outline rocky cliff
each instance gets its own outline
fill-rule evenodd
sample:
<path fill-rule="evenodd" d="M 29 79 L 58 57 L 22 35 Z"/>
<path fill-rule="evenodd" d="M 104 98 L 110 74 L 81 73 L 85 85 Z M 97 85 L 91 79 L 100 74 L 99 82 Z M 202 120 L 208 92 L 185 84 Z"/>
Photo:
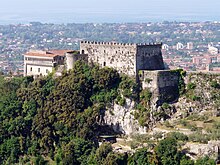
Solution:
<path fill-rule="evenodd" d="M 136 119 L 134 118 L 135 106 L 136 103 L 130 99 L 126 99 L 125 105 L 123 106 L 121 106 L 117 104 L 115 104 L 105 112 L 105 116 L 104 118 L 105 124 L 110 125 L 113 129 L 115 132 L 125 134 L 143 134 L 147 133 L 147 127 L 140 126 L 140 125 Z"/>
<path fill-rule="evenodd" d="M 144 78 L 143 89 L 148 89 L 152 95 L 150 98 L 149 102 L 145 100 L 141 100 L 135 101 L 130 100 L 132 99 L 126 99 L 126 102 L 124 106 L 122 106 L 115 104 L 105 112 L 105 116 L 104 119 L 106 124 L 111 126 L 116 132 L 120 132 L 124 134 L 134 134 L 136 133 L 143 134 L 154 127 L 156 123 L 164 121 L 170 119 L 181 119 L 190 115 L 190 114 L 197 113 L 206 114 L 206 112 L 212 112 L 208 114 L 218 116 L 220 109 L 220 75 L 216 74 L 193 72 L 187 73 L 184 78 L 184 82 L 182 82 L 182 86 L 185 86 L 181 94 L 179 81 L 181 79 L 177 76 L 181 76 L 172 71 L 162 71 L 158 72 L 152 71 L 154 72 L 145 72 Z"/>

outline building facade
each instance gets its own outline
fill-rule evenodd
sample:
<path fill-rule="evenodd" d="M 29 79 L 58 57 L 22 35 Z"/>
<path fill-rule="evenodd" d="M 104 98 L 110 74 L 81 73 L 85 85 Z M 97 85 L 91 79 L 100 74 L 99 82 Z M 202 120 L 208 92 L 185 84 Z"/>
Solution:
<path fill-rule="evenodd" d="M 88 62 L 88 55 L 84 54 L 80 54 L 79 51 L 67 50 L 56 50 L 44 51 L 36 50 L 32 50 L 24 54 L 24 76 L 31 76 L 31 75 L 35 77 L 40 76 L 45 76 L 52 72 L 55 67 L 58 67 L 63 66 L 62 69 L 64 69 L 69 70 L 73 68 L 74 63 L 78 60 L 82 60 L 86 62 Z"/>
<path fill-rule="evenodd" d="M 46 51 L 32 50 L 24 54 L 24 76 L 31 76 L 29 75 L 38 76 L 44 76 L 53 71 L 53 68 L 59 65 L 63 65 L 64 63 L 64 58 L 66 53 L 72 51 L 66 50 L 56 50 Z"/>

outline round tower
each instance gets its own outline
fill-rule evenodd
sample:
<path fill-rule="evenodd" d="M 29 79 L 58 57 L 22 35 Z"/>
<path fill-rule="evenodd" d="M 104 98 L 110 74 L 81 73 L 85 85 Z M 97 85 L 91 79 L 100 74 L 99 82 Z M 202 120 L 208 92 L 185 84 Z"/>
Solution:
<path fill-rule="evenodd" d="M 75 61 L 74 54 L 72 53 L 66 53 L 65 57 L 66 55 L 66 67 L 67 71 L 71 69 L 73 69 L 73 68 Z"/>

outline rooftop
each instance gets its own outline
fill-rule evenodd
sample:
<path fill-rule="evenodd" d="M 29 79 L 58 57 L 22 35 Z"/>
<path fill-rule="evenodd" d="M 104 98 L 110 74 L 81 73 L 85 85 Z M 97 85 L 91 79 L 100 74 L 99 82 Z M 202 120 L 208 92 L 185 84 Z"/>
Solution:
<path fill-rule="evenodd" d="M 47 51 L 35 50 L 31 50 L 24 55 L 29 56 L 35 56 L 48 57 L 63 56 L 66 54 L 64 53 L 74 53 L 77 51 L 69 50 L 51 50 Z"/>

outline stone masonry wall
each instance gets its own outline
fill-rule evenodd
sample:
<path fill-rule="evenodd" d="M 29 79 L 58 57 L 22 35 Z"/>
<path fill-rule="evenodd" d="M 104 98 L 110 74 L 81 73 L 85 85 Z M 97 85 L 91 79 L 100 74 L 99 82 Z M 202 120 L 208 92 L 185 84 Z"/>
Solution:
<path fill-rule="evenodd" d="M 119 71 L 119 73 L 123 73 L 128 75 L 131 76 L 135 76 L 136 74 L 136 44 L 124 44 L 116 43 L 108 42 L 110 43 L 100 42 L 93 42 L 85 41 L 80 43 L 80 52 L 83 54 L 88 54 L 88 62 L 91 63 L 96 63 L 103 67 L 105 66 L 112 67 Z"/>
<path fill-rule="evenodd" d="M 147 44 L 145 45 L 138 45 L 137 48 L 137 70 L 163 70 L 164 68 L 164 63 L 162 57 L 161 46 L 163 45 L 159 44 Z"/>
<path fill-rule="evenodd" d="M 80 44 L 80 52 L 83 54 L 88 54 L 88 59 L 89 63 L 96 63 L 103 67 L 105 66 L 112 67 L 116 69 L 121 73 L 128 74 L 126 75 L 133 76 L 137 76 L 138 69 L 139 70 L 162 70 L 164 69 L 164 65 L 162 57 L 161 48 L 161 44 L 144 44 L 140 45 L 136 44 L 127 44 L 108 42 L 96 42 L 82 41 Z"/>
<path fill-rule="evenodd" d="M 148 88 L 152 92 L 153 96 L 153 102 L 158 106 L 162 105 L 165 102 L 170 102 L 175 101 L 178 99 L 179 95 L 179 88 L 178 90 L 179 82 L 179 74 L 176 72 L 171 71 L 167 70 L 161 71 L 147 71 L 143 70 L 145 71 L 139 71 L 140 80 L 141 80 L 143 89 Z"/>
<path fill-rule="evenodd" d="M 65 61 L 66 69 L 68 70 L 73 69 L 73 67 L 76 61 L 79 60 L 83 61 L 87 63 L 88 63 L 88 55 L 86 54 L 72 53 L 66 53 L 65 56 Z"/>

